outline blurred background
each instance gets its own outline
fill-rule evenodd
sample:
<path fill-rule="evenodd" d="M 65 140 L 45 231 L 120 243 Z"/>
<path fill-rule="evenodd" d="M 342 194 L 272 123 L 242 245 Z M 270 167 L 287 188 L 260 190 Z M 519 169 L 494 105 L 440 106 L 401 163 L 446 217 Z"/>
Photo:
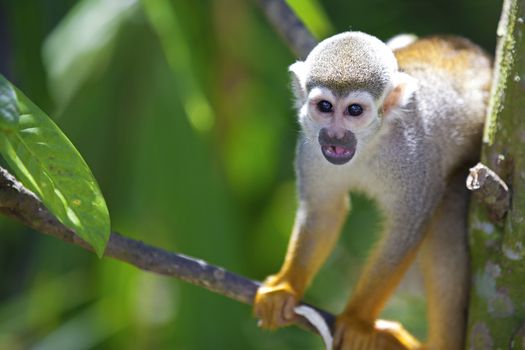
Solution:
<path fill-rule="evenodd" d="M 191 1 L 157 0 L 0 0 L 0 71 L 54 119 L 74 143 L 93 170 L 109 206 L 113 229 L 138 240 L 206 260 L 259 281 L 280 267 L 296 209 L 293 164 L 294 148 L 298 127 L 291 105 L 287 68 L 295 60 L 252 0 L 207 0 Z M 173 279 L 142 272 L 121 262 L 98 258 L 86 251 L 33 231 L 0 217 L 0 349 L 319 349 L 322 345 L 317 336 L 292 328 L 270 333 L 258 329 L 249 307 Z M 318 39 L 349 29 L 366 31 L 384 40 L 401 32 L 418 34 L 451 33 L 467 36 L 493 53 L 501 0 L 379 0 L 359 1 L 337 0 L 288 0 Z M 336 314 L 344 305 L 380 226 L 380 215 L 368 199 L 355 194 L 352 199 L 353 208 L 339 244 L 306 296 L 307 300 Z M 425 337 L 425 309 L 416 273 L 411 273 L 385 311 L 384 318 L 399 319 L 418 336 Z"/>

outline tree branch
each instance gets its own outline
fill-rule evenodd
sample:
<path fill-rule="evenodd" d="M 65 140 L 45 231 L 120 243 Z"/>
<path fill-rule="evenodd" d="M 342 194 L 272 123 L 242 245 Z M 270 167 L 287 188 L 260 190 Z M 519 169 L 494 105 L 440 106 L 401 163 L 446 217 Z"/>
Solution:
<path fill-rule="evenodd" d="M 252 304 L 255 294 L 260 283 L 227 271 L 223 268 L 208 264 L 205 261 L 167 251 L 124 236 L 112 231 L 104 255 L 130 264 L 143 270 L 177 278 L 194 285 L 199 286 L 246 304 Z M 71 230 L 58 221 L 32 192 L 27 189 L 6 170 L 0 167 L 0 212 L 22 223 L 38 232 L 46 234 L 93 252 L 91 247 Z M 322 316 L 331 329 L 334 323 L 334 316 L 327 312 L 315 308 Z M 298 317 L 295 323 L 304 328 L 316 331 L 304 318 Z"/>
<path fill-rule="evenodd" d="M 261 8 L 271 24 L 298 58 L 304 59 L 317 43 L 317 41 L 299 18 L 295 14 L 292 9 L 288 6 L 284 0 L 256 0 L 256 2 Z"/>

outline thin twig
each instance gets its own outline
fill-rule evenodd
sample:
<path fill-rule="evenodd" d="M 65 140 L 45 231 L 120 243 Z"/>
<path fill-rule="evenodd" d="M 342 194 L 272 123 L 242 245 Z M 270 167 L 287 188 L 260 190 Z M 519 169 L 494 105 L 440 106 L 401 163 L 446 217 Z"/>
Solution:
<path fill-rule="evenodd" d="M 508 187 L 504 181 L 493 171 L 485 165 L 479 162 L 477 165 L 470 169 L 470 173 L 467 179 L 466 184 L 468 189 L 474 192 L 476 198 L 486 206 L 492 219 L 497 221 L 503 218 L 509 209 L 510 207 L 510 199 L 511 195 Z"/>
<path fill-rule="evenodd" d="M 317 43 L 317 41 L 299 18 L 295 14 L 292 9 L 288 6 L 284 0 L 256 0 L 257 3 L 262 9 L 271 24 L 298 58 L 304 59 Z"/>
<path fill-rule="evenodd" d="M 246 304 L 252 304 L 255 294 L 260 283 L 235 274 L 201 260 L 167 251 L 124 236 L 112 231 L 104 255 L 130 264 L 143 270 L 177 278 L 194 285 L 199 286 Z M 91 247 L 71 230 L 58 221 L 32 192 L 27 189 L 6 170 L 0 167 L 0 212 L 22 223 L 38 232 L 46 234 L 93 252 Z M 315 308 L 323 317 L 331 328 L 334 322 L 334 316 L 324 311 Z M 295 324 L 313 330 L 315 329 L 303 318 L 298 318 Z"/>

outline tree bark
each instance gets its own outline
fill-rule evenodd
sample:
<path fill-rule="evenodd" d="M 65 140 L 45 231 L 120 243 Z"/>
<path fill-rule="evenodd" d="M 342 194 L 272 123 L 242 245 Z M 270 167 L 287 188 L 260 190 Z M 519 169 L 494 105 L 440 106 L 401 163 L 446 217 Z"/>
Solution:
<path fill-rule="evenodd" d="M 228 271 L 223 268 L 209 264 L 205 261 L 180 254 L 173 253 L 124 236 L 112 231 L 103 257 L 110 257 L 130 264 L 142 270 L 173 277 L 233 299 L 242 303 L 251 304 L 260 283 Z M 61 224 L 53 214 L 49 212 L 36 195 L 27 189 L 6 170 L 0 167 L 0 213 L 1 213 L 22 223 L 40 233 L 46 234 L 93 252 L 92 247 L 76 235 L 74 231 Z M 327 312 L 307 304 L 303 304 L 316 310 L 324 320 L 328 327 L 332 328 L 335 320 L 334 316 Z M 305 318 L 297 316 L 295 324 L 312 331 L 319 332 Z"/>
<path fill-rule="evenodd" d="M 507 184 L 512 194 L 508 211 L 499 211 L 492 205 L 504 196 L 505 190 L 495 190 L 492 197 L 485 194 L 483 200 L 473 200 L 471 204 L 469 228 L 472 282 L 467 330 L 467 349 L 525 349 L 525 121 L 523 117 L 525 112 L 525 39 L 523 35 L 525 12 L 525 0 L 505 0 L 497 33 L 498 37 L 494 78 L 484 135 L 481 160 Z"/>
<path fill-rule="evenodd" d="M 314 48 L 317 43 L 315 39 L 299 18 L 295 14 L 291 8 L 286 4 L 285 0 L 256 0 L 256 2 L 263 11 L 274 29 L 279 33 L 283 40 L 298 58 L 305 59 L 310 51 Z"/>

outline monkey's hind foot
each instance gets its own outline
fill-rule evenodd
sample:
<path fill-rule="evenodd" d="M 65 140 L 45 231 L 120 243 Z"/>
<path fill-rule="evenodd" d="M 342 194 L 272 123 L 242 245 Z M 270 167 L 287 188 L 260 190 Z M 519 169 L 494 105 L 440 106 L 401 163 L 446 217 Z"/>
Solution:
<path fill-rule="evenodd" d="M 424 346 L 398 323 L 393 321 L 377 320 L 374 325 L 369 325 L 350 316 L 342 315 L 337 320 L 334 338 L 334 349 L 341 350 L 423 350 Z"/>

